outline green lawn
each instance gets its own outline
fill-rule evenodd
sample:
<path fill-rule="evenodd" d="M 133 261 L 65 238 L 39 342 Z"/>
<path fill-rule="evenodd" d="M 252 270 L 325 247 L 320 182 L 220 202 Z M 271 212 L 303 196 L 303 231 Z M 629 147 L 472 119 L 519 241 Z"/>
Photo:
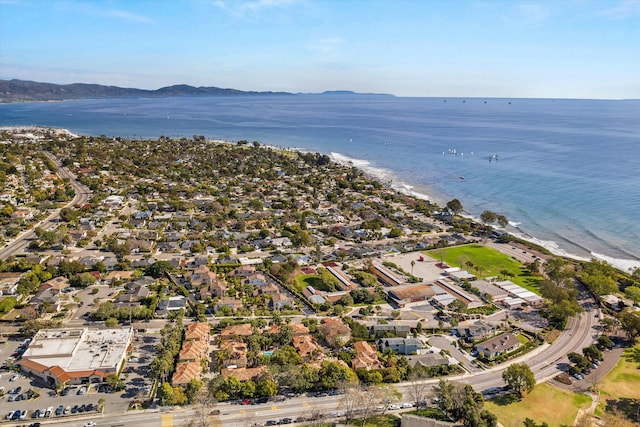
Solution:
<path fill-rule="evenodd" d="M 424 253 L 437 260 L 442 260 L 451 267 L 459 267 L 466 270 L 470 270 L 480 278 L 495 276 L 509 280 L 539 295 L 539 284 L 542 279 L 541 277 L 533 276 L 526 270 L 520 262 L 496 250 L 485 246 L 473 244 L 433 250 Z M 513 273 L 513 277 L 503 277 L 502 273 L 503 269 Z M 470 261 L 475 267 L 480 267 L 480 269 L 473 268 L 471 269 L 465 264 Z"/>
<path fill-rule="evenodd" d="M 295 288 L 301 293 L 308 286 L 313 286 L 316 290 L 325 291 L 332 291 L 332 289 L 329 289 L 322 281 L 319 275 L 309 274 L 303 274 L 296 277 L 295 282 Z"/>
<path fill-rule="evenodd" d="M 591 403 L 591 398 L 583 394 L 566 391 L 552 386 L 546 383 L 536 385 L 532 392 L 524 397 L 521 401 L 514 401 L 511 395 L 499 397 L 491 401 L 485 402 L 485 408 L 497 415 L 499 422 L 505 427 L 522 427 L 526 418 L 534 419 L 537 423 L 546 422 L 549 426 L 572 425 L 580 408 L 588 407 Z"/>
<path fill-rule="evenodd" d="M 596 414 L 601 414 L 604 410 L 608 400 L 631 400 L 640 401 L 640 363 L 638 360 L 640 352 L 640 344 L 634 347 L 626 350 L 624 354 L 616 365 L 597 385 L 600 392 L 600 401 L 596 410 Z"/>

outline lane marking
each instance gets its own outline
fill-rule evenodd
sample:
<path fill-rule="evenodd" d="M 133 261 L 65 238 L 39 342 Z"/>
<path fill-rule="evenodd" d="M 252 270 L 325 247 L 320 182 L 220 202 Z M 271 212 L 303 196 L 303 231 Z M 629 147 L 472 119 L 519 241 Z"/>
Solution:
<path fill-rule="evenodd" d="M 162 417 L 162 421 L 161 426 L 164 427 L 173 427 L 173 415 L 171 414 L 163 414 Z"/>

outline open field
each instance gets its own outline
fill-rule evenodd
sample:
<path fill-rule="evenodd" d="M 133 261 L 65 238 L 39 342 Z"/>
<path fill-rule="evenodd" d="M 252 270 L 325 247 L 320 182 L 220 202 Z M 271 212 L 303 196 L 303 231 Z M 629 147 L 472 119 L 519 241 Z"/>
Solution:
<path fill-rule="evenodd" d="M 425 253 L 435 259 L 442 260 L 451 267 L 459 267 L 477 275 L 480 278 L 496 276 L 502 279 L 507 279 L 539 295 L 539 284 L 542 279 L 541 277 L 533 276 L 524 268 L 520 262 L 498 251 L 488 247 L 474 244 L 460 246 L 433 250 Z M 509 271 L 513 276 L 511 277 L 504 277 L 502 273 L 503 270 Z M 472 263 L 474 267 L 470 268 L 466 263 Z"/>
<path fill-rule="evenodd" d="M 295 288 L 301 293 L 308 286 L 312 286 L 318 290 L 327 290 L 326 287 L 318 275 L 310 274 L 303 274 L 295 277 Z"/>
<path fill-rule="evenodd" d="M 607 406 L 607 401 L 610 401 L 623 399 L 633 405 L 632 399 L 636 401 L 635 405 L 640 404 L 640 360 L 640 344 L 634 347 L 626 350 L 616 365 L 597 385 L 600 392 L 600 401 L 596 410 L 596 415 L 602 414 Z"/>
<path fill-rule="evenodd" d="M 521 427 L 526 418 L 533 418 L 537 423 L 546 422 L 549 426 L 572 425 L 579 409 L 587 407 L 591 404 L 591 398 L 587 395 L 565 391 L 548 384 L 544 383 L 536 386 L 532 392 L 524 397 L 521 401 L 514 401 L 510 395 L 502 396 L 485 403 L 485 408 L 496 414 L 500 422 L 505 427 Z"/>

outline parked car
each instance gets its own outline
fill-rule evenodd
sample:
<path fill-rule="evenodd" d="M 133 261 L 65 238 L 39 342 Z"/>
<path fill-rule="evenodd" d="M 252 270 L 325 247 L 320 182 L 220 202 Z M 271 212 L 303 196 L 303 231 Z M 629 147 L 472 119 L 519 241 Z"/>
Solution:
<path fill-rule="evenodd" d="M 397 410 L 402 408 L 399 405 L 393 404 L 387 407 L 388 410 Z"/>
<path fill-rule="evenodd" d="M 16 411 L 9 411 L 5 417 L 6 420 L 11 420 L 15 412 Z"/>
<path fill-rule="evenodd" d="M 13 382 L 17 380 L 19 377 L 19 375 L 17 374 L 13 374 L 15 375 L 12 375 L 10 379 L 8 380 L 12 382 Z"/>
<path fill-rule="evenodd" d="M 77 395 L 83 395 L 87 392 L 87 388 L 88 387 L 84 386 L 80 388 L 79 388 L 77 392 Z"/>
<path fill-rule="evenodd" d="M 58 416 L 62 415 L 64 410 L 64 406 L 62 405 L 60 405 L 56 408 L 55 415 Z"/>
<path fill-rule="evenodd" d="M 94 427 L 96 426 L 96 422 L 94 421 L 90 421 L 86 423 L 85 423 L 84 427 Z"/>

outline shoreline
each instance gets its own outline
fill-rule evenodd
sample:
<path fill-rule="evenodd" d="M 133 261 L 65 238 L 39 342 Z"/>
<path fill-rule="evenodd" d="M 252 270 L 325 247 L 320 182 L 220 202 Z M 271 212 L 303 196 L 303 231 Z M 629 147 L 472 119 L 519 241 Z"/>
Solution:
<path fill-rule="evenodd" d="M 369 160 L 354 158 L 337 152 L 323 153 L 317 153 L 327 155 L 333 162 L 343 165 L 349 165 L 359 170 L 369 178 L 377 181 L 386 187 L 401 194 L 414 198 L 428 201 L 444 207 L 446 202 L 443 198 L 435 196 L 433 190 L 428 186 L 420 186 L 416 191 L 416 186 L 405 182 L 397 177 L 392 170 L 373 166 Z M 613 257 L 587 248 L 583 248 L 590 253 L 589 257 L 578 255 L 562 248 L 559 242 L 551 240 L 544 240 L 520 228 L 520 223 L 510 223 L 507 228 L 493 227 L 496 229 L 507 233 L 517 238 L 545 248 L 554 255 L 580 261 L 587 261 L 591 259 L 597 259 L 603 261 L 624 272 L 630 272 L 635 268 L 640 268 L 640 260 Z M 71 137 L 81 137 L 68 129 L 36 125 L 27 125 L 25 126 L 1 126 L 0 130 L 52 130 Z M 279 146 L 271 143 L 260 143 L 261 147 L 294 152 L 310 152 L 304 148 Z M 219 138 L 209 138 L 207 142 L 229 144 L 236 144 L 238 141 Z M 471 215 L 464 216 L 475 222 L 480 222 L 479 218 Z"/>

